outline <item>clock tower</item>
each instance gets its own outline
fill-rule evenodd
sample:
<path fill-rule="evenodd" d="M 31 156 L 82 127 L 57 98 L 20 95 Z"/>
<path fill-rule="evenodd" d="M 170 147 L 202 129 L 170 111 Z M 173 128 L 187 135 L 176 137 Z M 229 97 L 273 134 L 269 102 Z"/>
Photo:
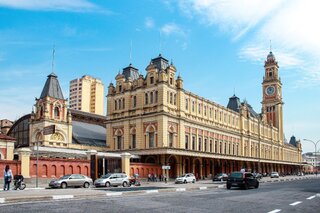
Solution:
<path fill-rule="evenodd" d="M 268 55 L 264 66 L 265 70 L 265 74 L 263 79 L 262 88 L 263 95 L 262 106 L 263 113 L 265 113 L 267 121 L 269 124 L 279 129 L 279 141 L 283 143 L 283 113 L 282 90 L 282 85 L 281 80 L 279 76 L 278 70 L 279 68 L 278 63 L 275 58 L 275 57 L 271 51 Z"/>

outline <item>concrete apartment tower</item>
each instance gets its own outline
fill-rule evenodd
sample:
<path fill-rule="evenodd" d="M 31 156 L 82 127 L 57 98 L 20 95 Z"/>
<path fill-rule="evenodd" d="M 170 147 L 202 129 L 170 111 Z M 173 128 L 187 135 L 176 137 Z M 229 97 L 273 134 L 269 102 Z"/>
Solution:
<path fill-rule="evenodd" d="M 87 75 L 85 75 L 81 77 L 83 78 L 71 80 L 70 83 L 70 90 L 69 107 L 72 109 L 79 110 L 91 113 L 102 115 L 104 114 L 104 86 L 101 80 L 92 77 Z"/>

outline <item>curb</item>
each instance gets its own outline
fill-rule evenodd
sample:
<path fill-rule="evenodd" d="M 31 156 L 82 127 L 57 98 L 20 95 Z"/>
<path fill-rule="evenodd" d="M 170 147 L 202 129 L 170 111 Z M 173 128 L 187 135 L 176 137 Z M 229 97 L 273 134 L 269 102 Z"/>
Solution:
<path fill-rule="evenodd" d="M 125 192 L 106 192 L 105 195 L 97 194 L 85 195 L 87 194 L 79 195 L 62 195 L 40 196 L 17 197 L 5 198 L 1 198 L 0 196 L 0 204 L 14 203 L 19 202 L 28 202 L 41 201 L 60 200 L 79 199 L 105 196 L 106 197 L 114 197 L 134 195 L 139 194 L 143 195 L 152 194 L 156 194 L 168 192 L 173 192 L 200 191 L 204 190 L 215 189 L 226 188 L 225 184 L 220 185 L 208 186 L 203 186 L 187 188 L 184 187 L 174 188 L 165 189 L 149 190 L 129 191 Z M 307 177 L 303 178 L 299 178 L 281 179 L 262 181 L 258 181 L 261 183 L 270 183 L 277 182 L 277 183 L 281 182 L 297 180 L 308 179 L 317 179 L 313 177 Z M 320 196 L 320 194 L 317 194 L 317 196 Z M 39 188 L 37 189 L 41 189 L 43 188 Z"/>

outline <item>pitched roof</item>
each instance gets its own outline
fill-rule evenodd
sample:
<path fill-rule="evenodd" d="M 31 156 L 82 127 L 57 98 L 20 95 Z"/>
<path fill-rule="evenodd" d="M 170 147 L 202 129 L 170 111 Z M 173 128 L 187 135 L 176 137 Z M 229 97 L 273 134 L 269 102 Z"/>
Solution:
<path fill-rule="evenodd" d="M 158 70 L 158 71 L 165 70 L 169 65 L 168 60 L 163 57 L 162 56 L 160 53 L 158 57 L 151 60 L 151 62 L 155 65 Z"/>
<path fill-rule="evenodd" d="M 0 134 L 0 140 L 6 140 L 15 141 L 16 139 L 12 137 L 8 136 L 4 134 Z"/>
<path fill-rule="evenodd" d="M 139 78 L 139 73 L 138 69 L 134 68 L 136 67 L 133 67 L 131 63 L 130 63 L 128 67 L 124 68 L 122 74 L 122 75 L 126 76 L 125 77 L 127 81 L 130 76 L 131 80 L 135 80 Z"/>
<path fill-rule="evenodd" d="M 95 124 L 91 124 L 77 121 L 73 121 L 72 124 L 72 133 L 73 139 L 72 143 L 87 145 L 94 146 L 99 146 L 106 147 L 106 129 L 103 127 Z"/>
<path fill-rule="evenodd" d="M 295 136 L 292 136 L 290 139 L 289 144 L 290 144 L 296 147 L 297 145 L 296 139 Z"/>
<path fill-rule="evenodd" d="M 40 100 L 41 99 L 48 96 L 53 98 L 60 99 L 64 99 L 62 91 L 60 87 L 59 82 L 56 75 L 53 73 L 51 73 L 51 74 L 46 77 L 48 77 L 46 81 L 45 85 L 40 96 Z"/>

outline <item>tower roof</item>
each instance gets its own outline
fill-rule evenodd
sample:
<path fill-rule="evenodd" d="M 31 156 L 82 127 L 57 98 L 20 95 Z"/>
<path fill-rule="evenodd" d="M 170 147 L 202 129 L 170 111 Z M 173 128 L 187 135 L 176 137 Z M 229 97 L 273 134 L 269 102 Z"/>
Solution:
<path fill-rule="evenodd" d="M 48 96 L 53 98 L 60 99 L 64 99 L 63 94 L 56 75 L 53 73 L 51 73 L 51 74 L 46 77 L 48 77 L 45 84 L 41 94 L 40 96 L 40 100 L 41 99 Z"/>
<path fill-rule="evenodd" d="M 167 59 L 163 58 L 161 54 L 160 53 L 158 57 L 151 60 L 151 62 L 155 65 L 158 70 L 158 71 L 165 70 L 169 65 L 169 61 Z"/>
<path fill-rule="evenodd" d="M 290 144 L 296 147 L 297 145 L 296 137 L 294 136 L 293 135 L 290 139 L 289 144 Z"/>
<path fill-rule="evenodd" d="M 229 98 L 229 102 L 228 103 L 227 108 L 237 112 L 239 112 L 240 107 L 241 103 L 240 104 L 240 99 L 234 94 L 233 96 Z"/>
<path fill-rule="evenodd" d="M 130 63 L 128 67 L 124 68 L 122 74 L 122 75 L 126 76 L 125 77 L 127 81 L 129 77 L 133 80 L 135 80 L 139 78 L 139 72 L 137 68 L 133 67 L 131 63 Z"/>

